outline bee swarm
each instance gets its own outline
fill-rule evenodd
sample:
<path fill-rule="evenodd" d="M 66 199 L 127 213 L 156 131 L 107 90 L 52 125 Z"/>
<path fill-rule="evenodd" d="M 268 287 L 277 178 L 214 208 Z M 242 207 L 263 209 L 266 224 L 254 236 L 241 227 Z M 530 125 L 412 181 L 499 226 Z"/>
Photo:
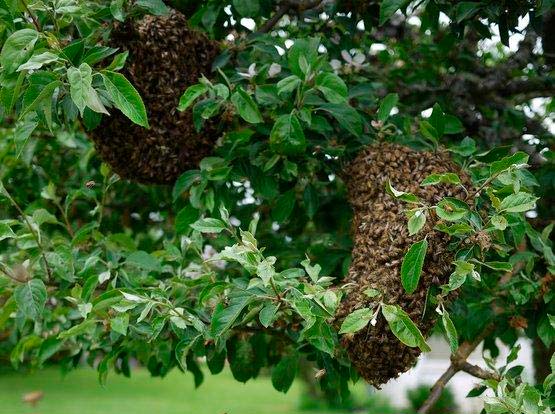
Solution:
<path fill-rule="evenodd" d="M 370 288 L 381 291 L 383 303 L 399 305 L 419 327 L 424 336 L 428 335 L 435 321 L 432 311 L 425 312 L 427 291 L 430 286 L 448 282 L 453 255 L 448 249 L 449 237 L 445 234 L 433 230 L 436 220 L 429 217 L 423 229 L 417 235 L 409 236 L 405 212 L 411 206 L 386 194 L 385 187 L 389 179 L 394 188 L 415 194 L 428 203 L 435 204 L 446 196 L 463 198 L 464 192 L 460 186 L 444 185 L 421 187 L 420 182 L 433 173 L 456 172 L 466 185 L 469 181 L 446 152 L 418 152 L 400 145 L 383 143 L 365 148 L 346 169 L 348 196 L 354 212 L 352 262 L 345 282 L 354 286 L 345 296 L 338 310 L 336 317 L 339 322 L 355 310 L 366 307 L 376 308 L 378 298 L 369 298 L 364 292 Z M 374 386 L 379 386 L 411 368 L 416 362 L 421 350 L 405 346 L 394 336 L 383 316 L 379 315 L 375 326 L 369 325 L 356 333 L 342 336 L 342 343 L 346 349 L 353 365 L 364 379 Z M 404 255 L 413 243 L 422 240 L 426 235 L 429 245 L 418 289 L 412 294 L 407 294 L 401 285 L 400 270 Z"/>
<path fill-rule="evenodd" d="M 180 97 L 187 87 L 198 82 L 200 75 L 210 73 L 212 61 L 218 53 L 218 44 L 201 33 L 189 29 L 185 16 L 175 10 L 167 16 L 146 16 L 140 20 L 117 25 L 112 33 L 109 45 L 129 52 L 127 63 L 122 72 L 138 90 L 147 108 L 150 130 L 134 124 L 116 109 L 111 109 L 111 116 L 105 116 L 91 136 L 102 159 L 106 162 L 122 177 L 144 183 L 168 184 L 173 182 L 183 171 L 197 167 L 200 160 L 210 153 L 217 138 L 215 123 L 207 122 L 199 133 L 194 128 L 192 110 L 178 112 L 177 108 Z"/>

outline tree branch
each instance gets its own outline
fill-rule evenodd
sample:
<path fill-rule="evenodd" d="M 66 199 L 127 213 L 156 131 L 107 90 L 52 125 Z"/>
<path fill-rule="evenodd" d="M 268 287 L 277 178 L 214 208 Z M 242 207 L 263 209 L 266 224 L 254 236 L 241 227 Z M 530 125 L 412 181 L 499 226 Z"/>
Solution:
<path fill-rule="evenodd" d="M 267 33 L 272 30 L 274 26 L 278 23 L 281 18 L 291 10 L 295 10 L 299 13 L 319 7 L 325 0 L 284 0 L 274 15 L 259 29 L 258 33 Z"/>
<path fill-rule="evenodd" d="M 472 341 L 466 341 L 461 344 L 457 350 L 451 357 L 451 364 L 442 376 L 436 382 L 431 389 L 430 395 L 419 409 L 417 414 L 424 414 L 428 413 L 438 400 L 447 384 L 454 375 L 460 371 L 466 372 L 479 378 L 486 379 L 498 378 L 497 374 L 489 372 L 467 362 L 469 356 L 482 342 L 482 341 L 494 331 L 496 325 L 490 324 Z"/>

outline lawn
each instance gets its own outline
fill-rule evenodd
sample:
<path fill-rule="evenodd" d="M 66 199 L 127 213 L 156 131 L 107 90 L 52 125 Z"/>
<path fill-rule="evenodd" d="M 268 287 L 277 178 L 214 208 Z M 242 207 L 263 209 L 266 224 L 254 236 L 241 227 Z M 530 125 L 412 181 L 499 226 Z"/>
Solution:
<path fill-rule="evenodd" d="M 152 378 L 144 370 L 135 370 L 130 378 L 113 375 L 109 376 L 107 386 L 99 385 L 95 371 L 83 368 L 75 371 L 63 377 L 57 369 L 50 369 L 30 374 L 0 374 L 0 412 L 8 414 L 194 414 L 307 414 L 299 409 L 303 384 L 296 382 L 287 394 L 279 393 L 273 389 L 269 378 L 265 377 L 243 384 L 236 382 L 227 370 L 216 376 L 206 375 L 204 384 L 196 391 L 193 384 L 192 376 L 175 371 L 164 379 Z M 21 401 L 23 394 L 34 391 L 44 391 L 44 397 L 34 409 Z M 364 399 L 365 389 L 362 385 L 356 389 L 356 393 Z M 310 411 L 309 414 L 328 414 L 321 411 Z"/>

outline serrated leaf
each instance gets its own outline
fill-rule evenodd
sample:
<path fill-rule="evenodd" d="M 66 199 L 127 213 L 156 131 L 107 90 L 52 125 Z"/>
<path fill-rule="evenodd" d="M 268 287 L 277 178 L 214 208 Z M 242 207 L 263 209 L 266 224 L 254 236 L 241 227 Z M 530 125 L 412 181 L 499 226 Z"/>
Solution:
<path fill-rule="evenodd" d="M 344 81 L 338 76 L 332 73 L 321 73 L 316 77 L 315 82 L 316 88 L 322 92 L 324 96 L 330 103 L 334 103 L 338 104 L 343 103 L 347 101 L 348 93 L 348 89 Z"/>
<path fill-rule="evenodd" d="M 419 209 L 414 212 L 413 213 L 410 217 L 408 221 L 408 225 L 409 235 L 414 235 L 418 233 L 424 226 L 426 222 L 426 215 L 424 211 Z"/>
<path fill-rule="evenodd" d="M 220 303 L 216 307 L 212 316 L 210 331 L 213 338 L 217 338 L 230 329 L 248 304 L 253 300 L 253 297 L 249 295 L 244 295 L 233 298 L 227 307 Z"/>
<path fill-rule="evenodd" d="M 431 349 L 425 340 L 422 334 L 418 328 L 410 318 L 409 315 L 400 308 L 394 305 L 382 304 L 382 313 L 387 321 L 392 332 L 401 342 L 410 347 L 419 347 L 424 352 L 429 352 Z"/>
<path fill-rule="evenodd" d="M 509 156 L 505 157 L 499 161 L 495 161 L 491 164 L 490 169 L 490 176 L 497 174 L 509 168 L 514 165 L 524 165 L 528 163 L 529 155 L 521 151 L 519 151 Z"/>
<path fill-rule="evenodd" d="M 51 52 L 46 52 L 34 55 L 26 62 L 18 67 L 17 71 L 30 70 L 35 70 L 39 69 L 43 66 L 56 61 L 59 60 L 59 56 Z"/>
<path fill-rule="evenodd" d="M 461 184 L 461 181 L 458 175 L 454 173 L 443 173 L 441 174 L 432 174 L 427 177 L 421 182 L 420 186 L 425 186 L 434 185 L 442 183 L 455 184 Z"/>
<path fill-rule="evenodd" d="M 388 181 L 385 188 L 387 193 L 397 199 L 399 199 L 406 202 L 413 203 L 418 203 L 421 201 L 420 200 L 416 195 L 395 189 L 389 180 Z"/>
<path fill-rule="evenodd" d="M 261 324 L 266 328 L 267 328 L 273 323 L 276 313 L 278 309 L 278 305 L 277 305 L 273 303 L 267 303 L 262 309 L 259 314 L 259 319 Z"/>
<path fill-rule="evenodd" d="M 180 99 L 178 109 L 179 111 L 183 111 L 189 108 L 193 103 L 196 99 L 208 91 L 208 87 L 203 84 L 196 84 L 187 88 L 187 89 L 183 94 Z"/>
<path fill-rule="evenodd" d="M 282 115 L 277 118 L 271 131 L 269 140 L 271 148 L 277 153 L 285 155 L 294 155 L 304 153 L 306 149 L 306 138 L 302 127 L 297 117 L 292 113 L 290 114 Z"/>
<path fill-rule="evenodd" d="M 127 117 L 136 124 L 147 128 L 149 127 L 147 111 L 138 91 L 134 87 L 122 74 L 110 71 L 103 71 L 102 76 L 105 86 L 115 106 Z"/>
<path fill-rule="evenodd" d="M 40 319 L 44 310 L 47 297 L 47 293 L 45 283 L 40 279 L 32 279 L 16 287 L 14 293 L 14 297 L 19 310 L 23 313 L 27 319 L 36 320 Z"/>
<path fill-rule="evenodd" d="M 20 65 L 28 60 L 39 37 L 39 33 L 35 30 L 31 29 L 22 29 L 11 34 L 6 40 L 2 48 L 0 55 L 0 64 L 2 67 L 4 76 L 10 74 L 16 71 Z"/>
<path fill-rule="evenodd" d="M 226 226 L 224 222 L 218 219 L 212 218 L 201 218 L 191 225 L 192 228 L 202 233 L 219 233 L 224 230 Z"/>
<path fill-rule="evenodd" d="M 149 271 L 154 271 L 158 272 L 162 271 L 160 262 L 154 257 L 148 253 L 144 251 L 137 251 L 132 253 L 127 257 L 126 262 L 127 263 Z"/>
<path fill-rule="evenodd" d="M 298 369 L 298 359 L 299 359 L 297 355 L 290 355 L 292 356 L 287 356 L 281 359 L 277 365 L 273 368 L 271 378 L 272 384 L 276 390 L 285 393 L 287 392 L 293 383 L 297 373 Z"/>
<path fill-rule="evenodd" d="M 446 334 L 450 347 L 452 353 L 454 354 L 458 348 L 458 335 L 455 327 L 447 311 L 444 310 L 442 314 L 442 324 Z"/>
<path fill-rule="evenodd" d="M 529 193 L 523 192 L 518 193 L 509 195 L 502 200 L 499 206 L 498 211 L 502 211 L 512 213 L 526 212 L 526 211 L 534 209 L 536 206 L 536 202 L 538 198 Z"/>
<path fill-rule="evenodd" d="M 339 333 L 340 334 L 354 333 L 366 327 L 372 318 L 373 314 L 373 310 L 369 308 L 363 308 L 354 311 L 347 316 L 344 320 L 341 326 Z"/>
<path fill-rule="evenodd" d="M 255 124 L 263 122 L 262 116 L 257 105 L 250 95 L 244 90 L 240 87 L 238 87 L 233 95 L 232 94 L 231 100 L 240 116 L 246 121 L 250 123 Z"/>
<path fill-rule="evenodd" d="M 394 93 L 390 93 L 382 100 L 379 108 L 377 114 L 377 119 L 382 122 L 385 122 L 389 116 L 392 110 L 397 104 L 399 100 L 398 94 Z"/>
<path fill-rule="evenodd" d="M 428 246 L 428 241 L 425 239 L 413 244 L 405 255 L 401 268 L 401 280 L 403 287 L 407 293 L 411 294 L 415 292 L 418 286 Z"/>

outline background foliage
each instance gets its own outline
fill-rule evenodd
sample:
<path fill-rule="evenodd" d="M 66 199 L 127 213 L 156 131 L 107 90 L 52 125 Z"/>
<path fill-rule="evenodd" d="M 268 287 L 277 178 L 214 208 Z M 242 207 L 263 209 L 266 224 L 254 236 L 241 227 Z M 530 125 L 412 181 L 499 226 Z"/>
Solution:
<path fill-rule="evenodd" d="M 346 200 L 342 169 L 365 145 L 387 141 L 433 151 L 448 148 L 474 182 L 465 201 L 445 200 L 430 206 L 390 186 L 389 193 L 407 204 L 409 230 L 417 234 L 427 220 L 443 219 L 437 230 L 450 234 L 457 256 L 450 282 L 429 296 L 453 351 L 453 370 L 473 371 L 465 364 L 464 352 L 484 341 L 487 370 L 470 372 L 485 381 L 474 395 L 491 388 L 485 410 L 492 413 L 551 413 L 555 333 L 552 244 L 554 168 L 552 123 L 553 63 L 553 4 L 549 1 L 298 1 L 242 0 L 176 1 L 171 4 L 189 17 L 189 23 L 222 43 L 222 54 L 213 62 L 213 70 L 183 93 L 178 110 L 192 110 L 198 130 L 208 118 L 226 119 L 230 126 L 198 169 L 184 172 L 173 187 L 140 185 L 121 180 L 97 156 L 86 132 L 111 112 L 120 111 L 133 123 L 148 127 L 148 114 L 137 91 L 120 72 L 128 56 L 105 45 L 114 22 L 169 13 L 163 1 L 29 1 L 1 0 L 0 104 L 2 109 L 0 239 L 0 358 L 18 368 L 55 362 L 70 370 L 83 359 L 96 366 L 103 382 L 110 370 L 129 375 L 131 358 L 142 362 L 154 376 L 164 376 L 174 368 L 191 372 L 198 386 L 204 377 L 198 359 L 205 356 L 210 373 L 219 374 L 227 359 L 236 380 L 245 382 L 269 366 L 275 389 L 286 392 L 295 378 L 301 357 L 316 364 L 318 381 L 327 393 L 347 396 L 349 381 L 357 377 L 340 345 L 340 336 L 369 328 L 381 312 L 401 342 L 427 350 L 425 340 L 403 310 L 371 291 L 377 305 L 335 322 L 334 313 L 345 290 L 341 281 L 349 269 L 351 248 L 351 210 Z M 511 366 L 518 348 L 504 361 L 496 361 L 498 340 L 512 347 L 520 335 L 533 339 L 539 358 L 536 383 L 528 383 L 521 378 L 522 368 Z M 404 260 L 416 260 L 416 271 L 402 273 L 403 285 L 409 292 L 419 280 L 417 248 L 426 251 L 421 241 Z M 458 175 L 431 176 L 424 185 L 460 184 Z"/>

